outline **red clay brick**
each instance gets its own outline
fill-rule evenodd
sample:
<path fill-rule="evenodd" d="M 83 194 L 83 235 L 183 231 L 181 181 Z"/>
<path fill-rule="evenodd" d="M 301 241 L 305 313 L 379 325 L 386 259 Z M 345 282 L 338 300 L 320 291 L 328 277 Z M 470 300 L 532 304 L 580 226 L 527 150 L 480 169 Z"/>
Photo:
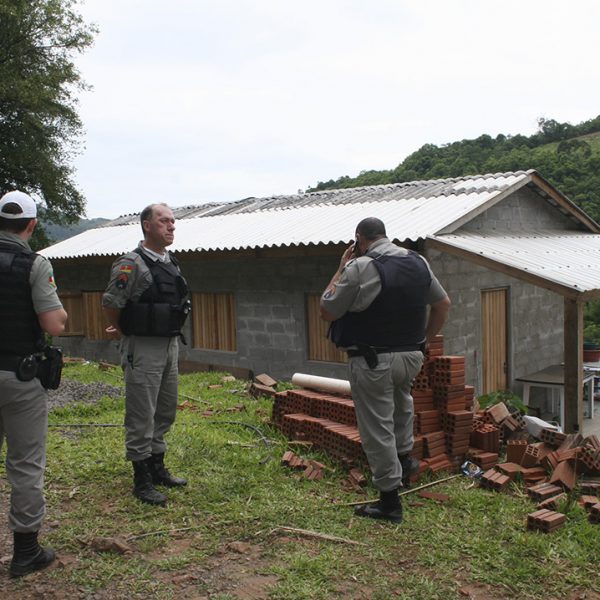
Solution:
<path fill-rule="evenodd" d="M 554 470 L 550 478 L 550 482 L 559 485 L 568 490 L 572 490 L 575 486 L 576 482 L 576 474 L 573 461 L 569 460 L 561 461 Z"/>

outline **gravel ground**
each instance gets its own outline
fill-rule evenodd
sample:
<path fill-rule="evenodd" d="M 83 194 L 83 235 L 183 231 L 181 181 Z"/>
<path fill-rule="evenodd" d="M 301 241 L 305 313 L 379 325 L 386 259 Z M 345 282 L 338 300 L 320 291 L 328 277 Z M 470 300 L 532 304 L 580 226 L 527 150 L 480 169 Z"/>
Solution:
<path fill-rule="evenodd" d="M 124 393 L 123 388 L 99 382 L 87 383 L 83 383 L 67 379 L 63 379 L 58 389 L 48 391 L 48 404 L 49 410 L 64 407 L 71 403 L 75 402 L 87 404 L 95 404 L 104 396 L 115 398 L 121 397 Z"/>

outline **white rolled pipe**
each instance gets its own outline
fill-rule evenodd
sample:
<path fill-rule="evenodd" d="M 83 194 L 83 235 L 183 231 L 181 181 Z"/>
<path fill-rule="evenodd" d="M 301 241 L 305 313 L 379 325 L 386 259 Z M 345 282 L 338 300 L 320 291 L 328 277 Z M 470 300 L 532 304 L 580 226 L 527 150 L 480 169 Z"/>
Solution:
<path fill-rule="evenodd" d="M 312 375 L 299 373 L 295 373 L 292 377 L 292 384 L 305 388 L 338 394 L 349 395 L 351 394 L 351 390 L 349 382 L 345 380 L 331 378 Z"/>

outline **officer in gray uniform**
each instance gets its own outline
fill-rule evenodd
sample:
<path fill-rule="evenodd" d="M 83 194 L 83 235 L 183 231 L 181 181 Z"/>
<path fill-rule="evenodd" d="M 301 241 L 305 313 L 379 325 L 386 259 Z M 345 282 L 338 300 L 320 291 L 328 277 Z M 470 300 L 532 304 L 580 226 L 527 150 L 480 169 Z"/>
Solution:
<path fill-rule="evenodd" d="M 31 251 L 28 242 L 37 223 L 35 202 L 27 195 L 19 190 L 5 193 L 0 200 L 0 335 L 0 451 L 6 436 L 6 472 L 12 490 L 9 517 L 9 528 L 13 531 L 14 551 L 9 570 L 12 577 L 19 577 L 48 566 L 55 558 L 54 550 L 39 546 L 38 535 L 45 512 L 45 502 L 43 492 L 47 427 L 47 394 L 37 376 L 39 362 L 45 345 L 44 332 L 57 336 L 63 332 L 67 316 L 57 295 L 52 268 L 48 260 Z"/>
<path fill-rule="evenodd" d="M 112 266 L 111 277 L 103 298 L 102 304 L 110 326 L 106 331 L 121 336 L 120 351 L 126 386 L 126 459 L 132 462 L 134 471 L 134 495 L 143 502 L 154 505 L 164 505 L 168 497 L 153 486 L 160 485 L 171 487 L 186 486 L 187 480 L 172 475 L 164 466 L 164 456 L 167 448 L 164 437 L 175 420 L 178 392 L 178 338 L 182 336 L 181 329 L 190 309 L 189 290 L 175 259 L 166 249 L 174 240 L 175 220 L 171 209 L 165 204 L 153 204 L 143 210 L 140 217 L 144 239 L 135 250 L 117 259 Z"/>
<path fill-rule="evenodd" d="M 349 357 L 349 377 L 362 444 L 373 475 L 373 482 L 380 492 L 380 501 L 355 508 L 358 515 L 398 522 L 402 521 L 402 507 L 398 493 L 400 487 L 408 485 L 410 476 L 418 467 L 418 462 L 410 456 L 413 445 L 413 401 L 410 393 L 412 382 L 422 367 L 426 345 L 440 330 L 446 320 L 450 305 L 448 296 L 431 271 L 425 259 L 418 254 L 395 245 L 387 239 L 384 223 L 373 217 L 361 220 L 356 229 L 356 241 L 343 255 L 338 269 L 321 297 L 321 317 L 332 323 L 328 335 L 337 346 L 346 350 Z"/>

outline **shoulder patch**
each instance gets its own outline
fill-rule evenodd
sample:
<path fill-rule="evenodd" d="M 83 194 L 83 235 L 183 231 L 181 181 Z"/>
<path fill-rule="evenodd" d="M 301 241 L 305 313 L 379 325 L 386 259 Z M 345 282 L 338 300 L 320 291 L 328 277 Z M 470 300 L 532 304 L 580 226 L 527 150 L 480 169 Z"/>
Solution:
<path fill-rule="evenodd" d="M 126 288 L 128 284 L 129 278 L 127 273 L 121 273 L 117 278 L 116 282 L 115 284 L 117 288 L 121 290 Z"/>
<path fill-rule="evenodd" d="M 329 299 L 335 295 L 336 288 L 335 284 L 329 288 L 323 295 L 323 299 L 327 300 L 328 299 Z"/>

